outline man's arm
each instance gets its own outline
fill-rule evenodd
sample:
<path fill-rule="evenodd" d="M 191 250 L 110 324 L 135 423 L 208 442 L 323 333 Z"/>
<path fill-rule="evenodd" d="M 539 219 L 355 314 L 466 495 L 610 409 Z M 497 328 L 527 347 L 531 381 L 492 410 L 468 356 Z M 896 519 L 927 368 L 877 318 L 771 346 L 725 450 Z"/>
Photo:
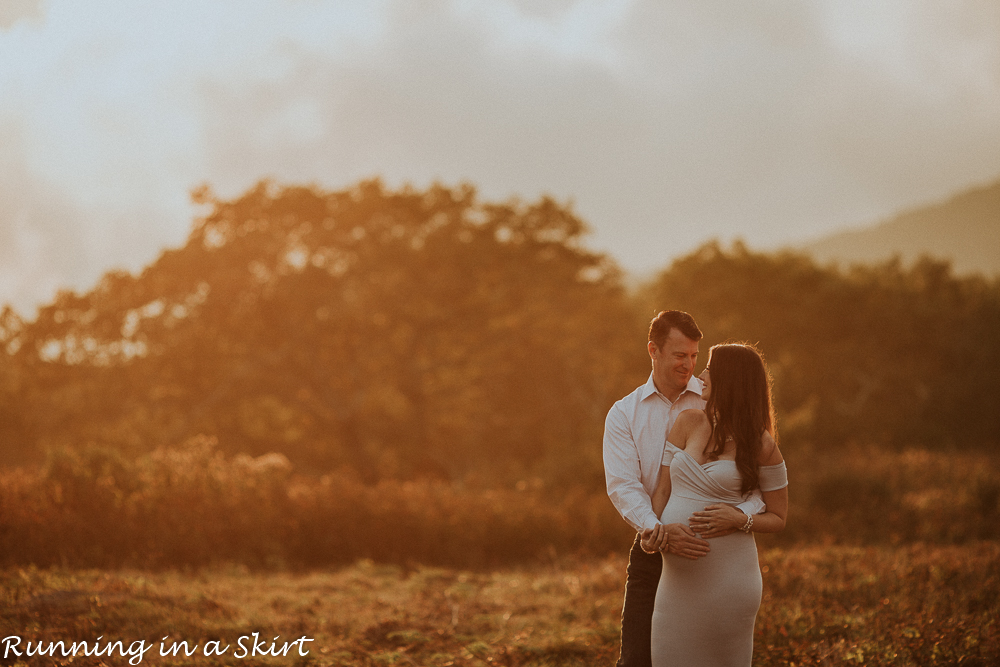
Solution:
<path fill-rule="evenodd" d="M 658 524 L 657 516 L 652 511 L 651 501 L 641 482 L 641 468 L 638 454 L 626 416 L 617 406 L 613 406 L 606 419 L 603 444 L 603 454 L 608 495 L 620 515 L 638 532 L 655 528 Z"/>

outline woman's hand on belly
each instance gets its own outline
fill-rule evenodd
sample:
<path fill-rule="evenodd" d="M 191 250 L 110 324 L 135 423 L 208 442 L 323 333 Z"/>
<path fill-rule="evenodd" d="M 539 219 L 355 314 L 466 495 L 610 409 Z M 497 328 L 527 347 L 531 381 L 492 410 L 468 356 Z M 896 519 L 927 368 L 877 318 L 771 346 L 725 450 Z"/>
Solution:
<path fill-rule="evenodd" d="M 694 532 L 699 534 L 704 538 L 712 538 L 726 536 L 740 529 L 746 521 L 746 515 L 740 510 L 728 504 L 718 503 L 707 506 L 704 510 L 695 512 L 690 516 L 689 525 Z"/>

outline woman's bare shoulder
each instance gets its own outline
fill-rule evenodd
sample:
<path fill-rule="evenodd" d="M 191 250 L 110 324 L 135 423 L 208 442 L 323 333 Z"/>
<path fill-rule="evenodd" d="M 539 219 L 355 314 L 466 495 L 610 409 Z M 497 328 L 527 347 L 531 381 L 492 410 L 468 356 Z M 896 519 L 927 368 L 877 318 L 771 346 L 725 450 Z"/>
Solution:
<path fill-rule="evenodd" d="M 691 428 L 710 424 L 706 413 L 702 410 L 693 408 L 684 410 L 678 414 L 675 424 L 683 424 L 688 427 Z"/>
<path fill-rule="evenodd" d="M 783 461 L 783 457 L 774 438 L 769 432 L 765 431 L 762 436 L 762 443 L 759 462 L 760 465 L 777 465 Z"/>
<path fill-rule="evenodd" d="M 680 449 L 686 449 L 688 441 L 702 429 L 708 427 L 708 418 L 702 410 L 692 409 L 687 409 L 678 414 L 670 431 L 667 436 L 667 441 Z"/>

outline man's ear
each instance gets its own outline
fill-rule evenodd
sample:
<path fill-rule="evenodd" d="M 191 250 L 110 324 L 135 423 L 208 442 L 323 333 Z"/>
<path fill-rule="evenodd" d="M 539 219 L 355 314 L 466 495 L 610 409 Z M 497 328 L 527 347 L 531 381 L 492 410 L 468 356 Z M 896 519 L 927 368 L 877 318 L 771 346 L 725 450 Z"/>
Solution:
<path fill-rule="evenodd" d="M 647 349 L 651 359 L 654 358 L 657 351 L 657 347 L 654 341 L 648 341 Z"/>

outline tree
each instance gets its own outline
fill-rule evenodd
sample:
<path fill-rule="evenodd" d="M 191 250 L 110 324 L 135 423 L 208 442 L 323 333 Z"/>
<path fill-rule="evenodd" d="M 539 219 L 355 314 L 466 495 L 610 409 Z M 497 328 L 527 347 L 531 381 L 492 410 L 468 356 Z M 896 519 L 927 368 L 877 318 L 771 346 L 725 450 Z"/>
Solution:
<path fill-rule="evenodd" d="M 781 427 L 794 440 L 829 444 L 850 440 L 901 445 L 961 443 L 981 445 L 994 442 L 1000 433 L 1000 422 L 991 408 L 1000 397 L 1000 283 L 978 277 L 956 278 L 946 263 L 924 259 L 905 269 L 897 259 L 877 266 L 855 266 L 846 271 L 816 265 L 809 257 L 787 252 L 772 254 L 754 253 L 738 242 L 727 251 L 714 242 L 675 262 L 647 286 L 638 300 L 692 312 L 706 333 L 705 347 L 727 340 L 746 340 L 761 345 L 775 379 L 775 399 Z"/>
<path fill-rule="evenodd" d="M 204 188 L 195 197 L 210 209 L 181 248 L 166 252 L 139 276 L 111 273 L 89 294 L 64 293 L 17 333 L 16 362 L 34 381 L 28 398 L 32 438 L 46 446 L 97 441 L 135 452 L 172 444 L 200 433 L 217 436 L 223 448 L 256 454 L 278 450 L 297 463 L 319 470 L 348 465 L 366 478 L 427 475 L 456 479 L 472 473 L 504 482 L 556 458 L 582 456 L 579 446 L 599 442 L 606 407 L 621 393 L 622 350 L 629 310 L 615 263 L 582 247 L 585 225 L 568 209 L 545 197 L 534 203 L 481 203 L 472 187 L 387 190 L 379 181 L 367 181 L 340 193 L 262 183 L 233 201 L 221 201 Z"/>

